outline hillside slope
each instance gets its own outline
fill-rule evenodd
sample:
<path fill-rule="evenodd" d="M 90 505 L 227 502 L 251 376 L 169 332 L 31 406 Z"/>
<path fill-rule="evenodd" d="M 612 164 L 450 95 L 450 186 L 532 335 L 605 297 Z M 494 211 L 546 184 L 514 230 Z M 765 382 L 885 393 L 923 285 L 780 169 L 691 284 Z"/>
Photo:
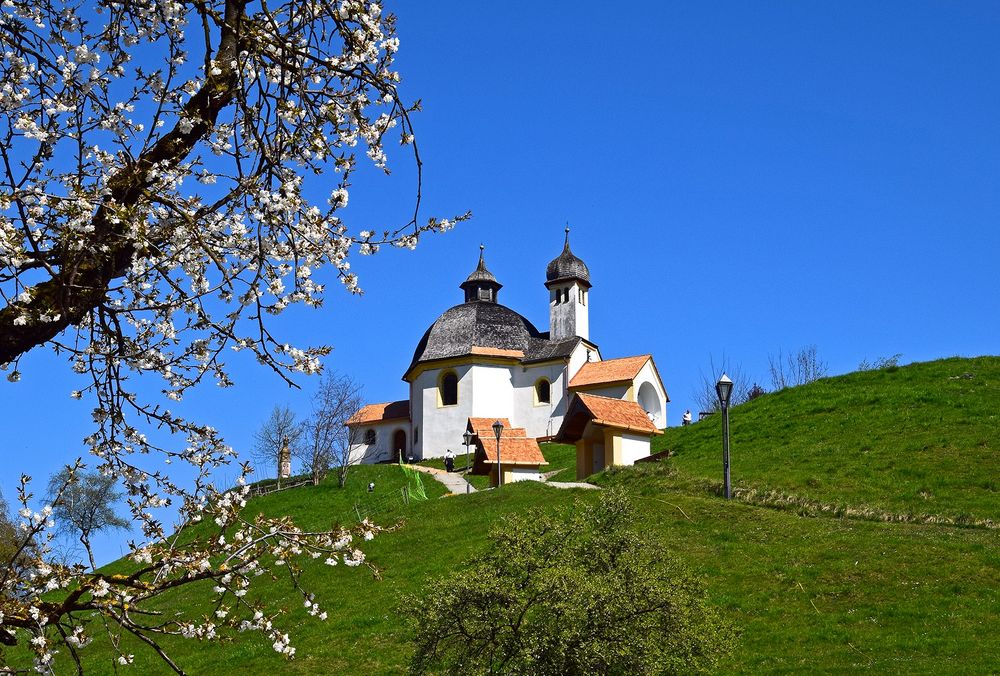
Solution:
<path fill-rule="evenodd" d="M 613 470 L 592 478 L 602 486 L 621 486 L 633 496 L 643 526 L 703 576 L 712 599 L 743 628 L 737 651 L 720 669 L 727 672 L 996 673 L 1000 667 L 1000 531 L 984 526 L 958 527 L 935 524 L 882 523 L 866 519 L 803 515 L 796 509 L 772 509 L 736 500 L 726 502 L 713 493 L 720 464 L 717 420 L 669 431 L 657 444 L 677 451 L 669 461 Z M 822 502 L 881 505 L 888 509 L 987 516 L 996 513 L 997 450 L 994 415 L 1000 410 L 1000 360 L 990 358 L 918 364 L 893 371 L 854 374 L 779 393 L 733 410 L 734 475 L 739 483 L 774 488 Z M 164 642 L 187 673 L 404 673 L 412 651 L 402 598 L 454 570 L 486 544 L 486 532 L 503 514 L 533 512 L 598 498 L 600 491 L 566 491 L 527 482 L 494 491 L 438 499 L 440 487 L 428 485 L 430 500 L 387 508 L 378 519 L 402 525 L 365 545 L 369 557 L 383 572 L 379 581 L 363 570 L 306 563 L 306 582 L 329 613 L 326 623 L 307 616 L 300 598 L 281 581 L 261 580 L 252 593 L 290 611 L 279 623 L 292 632 L 297 657 L 288 663 L 257 635 L 237 635 L 222 644 L 169 639 Z M 304 527 L 319 527 L 337 519 L 349 519 L 355 503 L 375 500 L 403 486 L 402 471 L 392 466 L 356 467 L 344 491 L 333 481 L 254 499 L 248 511 L 292 515 Z M 164 600 L 163 613 L 211 613 L 193 589 Z M 124 646 L 137 657 L 133 673 L 169 673 L 149 650 L 125 639 Z M 109 647 L 99 642 L 85 651 L 87 673 L 112 673 Z M 31 667 L 24 653 L 16 650 L 7 654 L 14 666 Z M 76 670 L 63 653 L 56 672 Z M 376 498 L 367 495 L 367 481 L 376 481 Z M 975 377 L 949 379 L 967 372 Z"/>
<path fill-rule="evenodd" d="M 801 497 L 822 502 L 872 506 L 896 512 L 1000 520 L 1000 357 L 982 357 L 973 359 L 954 358 L 884 370 L 853 373 L 770 394 L 731 410 L 731 472 L 734 485 L 779 489 Z M 654 440 L 654 451 L 672 450 L 671 465 L 684 475 L 721 481 L 721 416 L 714 416 L 686 428 L 672 428 Z"/>

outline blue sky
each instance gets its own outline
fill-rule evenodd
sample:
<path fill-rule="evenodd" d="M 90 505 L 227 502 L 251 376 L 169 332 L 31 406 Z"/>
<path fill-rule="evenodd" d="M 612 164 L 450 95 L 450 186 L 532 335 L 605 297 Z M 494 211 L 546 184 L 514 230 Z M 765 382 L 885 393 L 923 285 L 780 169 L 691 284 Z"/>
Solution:
<path fill-rule="evenodd" d="M 814 344 L 834 374 L 852 371 L 861 360 L 902 353 L 902 362 L 994 353 L 1000 329 L 995 258 L 1000 250 L 1000 10 L 995 3 L 894 2 L 768 3 L 437 2 L 388 4 L 399 15 L 401 93 L 425 105 L 414 121 L 425 166 L 423 215 L 448 216 L 471 209 L 475 218 L 450 233 L 426 238 L 414 253 L 394 250 L 353 262 L 366 295 L 355 299 L 334 288 L 321 312 L 290 311 L 277 324 L 290 341 L 335 345 L 327 365 L 362 381 L 371 402 L 405 398 L 401 376 L 422 333 L 442 311 L 463 300 L 458 285 L 474 267 L 482 242 L 488 265 L 504 286 L 499 300 L 547 329 L 544 265 L 560 251 L 565 223 L 570 223 L 573 249 L 592 270 L 591 335 L 606 358 L 652 352 L 671 397 L 670 423 L 677 424 L 710 360 L 724 355 L 767 388 L 767 355 Z M 0 384 L 7 459 L 0 471 L 0 490 L 10 499 L 21 471 L 43 478 L 80 452 L 80 440 L 89 430 L 89 405 L 68 398 L 79 385 L 66 364 L 39 353 L 22 361 L 23 382 Z M 251 434 L 273 405 L 284 402 L 305 413 L 314 383 L 304 378 L 299 392 L 249 363 L 233 361 L 237 388 L 192 393 L 183 406 L 222 430 L 237 450 L 248 450 Z M 406 222 L 414 177 L 401 157 L 391 178 L 359 173 L 346 218 L 360 228 Z M 102 544 L 103 560 L 119 555 L 111 539 Z"/>

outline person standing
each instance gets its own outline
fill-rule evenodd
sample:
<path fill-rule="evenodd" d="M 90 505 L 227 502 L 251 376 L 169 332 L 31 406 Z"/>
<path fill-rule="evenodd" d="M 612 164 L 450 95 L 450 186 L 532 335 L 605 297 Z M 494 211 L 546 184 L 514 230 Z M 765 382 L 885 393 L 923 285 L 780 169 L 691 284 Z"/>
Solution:
<path fill-rule="evenodd" d="M 684 412 L 682 419 L 682 426 L 689 426 L 692 422 L 692 415 L 689 409 Z"/>
<path fill-rule="evenodd" d="M 445 464 L 447 472 L 452 472 L 454 469 L 454 460 L 455 456 L 451 449 L 447 449 L 444 457 L 445 459 Z"/>

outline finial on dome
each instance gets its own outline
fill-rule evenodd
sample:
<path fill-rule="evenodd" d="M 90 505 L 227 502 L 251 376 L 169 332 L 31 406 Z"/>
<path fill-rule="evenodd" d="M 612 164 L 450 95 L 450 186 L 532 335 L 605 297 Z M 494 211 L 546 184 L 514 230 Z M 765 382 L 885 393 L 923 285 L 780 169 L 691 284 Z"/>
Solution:
<path fill-rule="evenodd" d="M 460 286 L 465 292 L 466 302 L 481 300 L 496 302 L 497 291 L 502 287 L 497 281 L 495 277 L 486 267 L 484 255 L 485 245 L 480 243 L 480 255 L 477 267 Z"/>

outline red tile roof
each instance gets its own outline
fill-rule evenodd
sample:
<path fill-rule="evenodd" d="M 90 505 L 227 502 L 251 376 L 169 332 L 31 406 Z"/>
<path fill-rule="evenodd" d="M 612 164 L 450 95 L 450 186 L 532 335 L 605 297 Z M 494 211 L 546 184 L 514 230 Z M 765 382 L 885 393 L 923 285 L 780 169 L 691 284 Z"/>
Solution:
<path fill-rule="evenodd" d="M 653 434 L 661 433 L 653 424 L 646 413 L 636 402 L 580 393 L 575 393 L 583 407 L 591 414 L 594 423 L 628 430 Z"/>
<path fill-rule="evenodd" d="M 503 424 L 504 428 L 502 434 L 503 439 L 510 437 L 526 437 L 526 430 L 522 428 L 513 428 L 508 418 L 485 418 L 473 417 L 468 419 L 467 429 L 478 437 L 495 439 L 495 435 L 492 428 L 493 423 L 498 420 Z"/>
<path fill-rule="evenodd" d="M 403 400 L 394 402 L 371 404 L 366 405 L 358 411 L 347 421 L 346 425 L 356 425 L 376 423 L 390 420 L 405 419 L 409 419 L 410 415 L 409 400 Z"/>
<path fill-rule="evenodd" d="M 595 362 L 588 362 L 584 364 L 571 380 L 569 384 L 569 389 L 629 381 L 634 379 L 647 361 L 651 359 L 651 354 L 637 356 L 611 359 Z"/>
<path fill-rule="evenodd" d="M 662 434 L 652 423 L 644 410 L 635 402 L 576 392 L 573 396 L 562 424 L 554 440 L 563 443 L 572 443 L 582 438 L 588 421 L 603 426 L 641 434 Z"/>
<path fill-rule="evenodd" d="M 514 437 L 508 438 L 502 435 L 500 447 L 500 458 L 503 465 L 548 465 L 535 439 L 523 437 Z M 490 464 L 497 464 L 497 445 L 495 437 L 484 438 L 480 437 L 477 443 L 477 455 L 483 451 L 485 455 L 485 463 Z"/>

